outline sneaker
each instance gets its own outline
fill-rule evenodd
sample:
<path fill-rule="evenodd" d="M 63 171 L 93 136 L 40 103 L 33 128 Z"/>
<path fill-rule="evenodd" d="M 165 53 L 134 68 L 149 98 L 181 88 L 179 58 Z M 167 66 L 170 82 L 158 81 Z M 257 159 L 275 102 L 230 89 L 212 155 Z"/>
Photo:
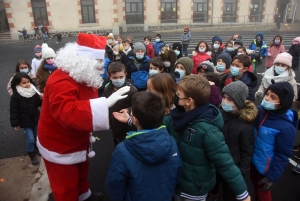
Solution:
<path fill-rule="evenodd" d="M 30 157 L 32 165 L 38 165 L 39 163 L 35 155 L 31 155 Z"/>
<path fill-rule="evenodd" d="M 298 164 L 292 168 L 293 171 L 299 174 L 300 174 L 300 164 Z"/>
<path fill-rule="evenodd" d="M 299 145 L 295 146 L 292 148 L 293 153 L 294 152 L 299 152 Z"/>
<path fill-rule="evenodd" d="M 101 193 L 91 193 L 90 197 L 85 200 L 86 201 L 101 201 L 104 197 L 105 196 Z"/>
<path fill-rule="evenodd" d="M 218 195 L 214 195 L 210 193 L 209 193 L 206 198 L 206 201 L 217 201 L 218 197 Z"/>

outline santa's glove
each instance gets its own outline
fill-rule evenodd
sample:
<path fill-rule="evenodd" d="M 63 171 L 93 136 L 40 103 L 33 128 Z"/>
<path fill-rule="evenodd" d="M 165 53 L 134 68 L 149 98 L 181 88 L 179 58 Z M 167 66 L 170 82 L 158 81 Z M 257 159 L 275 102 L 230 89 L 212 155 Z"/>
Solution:
<path fill-rule="evenodd" d="M 124 94 L 128 92 L 129 92 L 130 88 L 130 86 L 126 86 L 121 88 L 115 92 L 110 96 L 107 99 L 108 107 L 112 107 L 116 102 L 127 97 L 129 95 L 122 95 Z"/>
<path fill-rule="evenodd" d="M 262 189 L 261 187 L 260 190 L 262 191 L 266 191 L 270 190 L 270 189 L 273 184 L 272 180 L 271 182 L 267 177 L 265 177 L 258 182 L 259 185 L 263 185 Z"/>
<path fill-rule="evenodd" d="M 262 100 L 263 96 L 262 92 L 257 91 L 255 94 L 256 101 L 257 100 Z"/>

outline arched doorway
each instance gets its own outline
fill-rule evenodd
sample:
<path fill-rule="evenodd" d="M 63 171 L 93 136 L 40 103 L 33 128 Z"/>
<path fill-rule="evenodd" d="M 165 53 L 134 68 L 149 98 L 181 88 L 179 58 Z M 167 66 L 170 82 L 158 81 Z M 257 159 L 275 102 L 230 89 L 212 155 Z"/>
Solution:
<path fill-rule="evenodd" d="M 0 32 L 5 32 L 9 31 L 9 26 L 7 17 L 4 4 L 3 0 L 0 0 Z"/>

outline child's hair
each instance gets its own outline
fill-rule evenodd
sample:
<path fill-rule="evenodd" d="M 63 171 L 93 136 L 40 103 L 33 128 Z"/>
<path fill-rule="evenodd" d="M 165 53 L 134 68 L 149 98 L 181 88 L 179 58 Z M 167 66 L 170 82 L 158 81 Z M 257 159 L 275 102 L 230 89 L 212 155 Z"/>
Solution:
<path fill-rule="evenodd" d="M 232 63 L 235 59 L 239 60 L 239 62 L 243 63 L 244 67 L 250 67 L 251 63 L 249 57 L 247 55 L 241 54 L 242 55 L 237 55 L 233 58 Z"/>
<path fill-rule="evenodd" d="M 210 95 L 210 85 L 207 79 L 201 76 L 197 75 L 188 75 L 190 76 L 185 76 L 179 81 L 178 85 L 178 89 L 182 90 L 185 95 L 186 98 L 191 98 L 194 100 L 195 106 L 198 106 L 208 102 Z"/>
<path fill-rule="evenodd" d="M 205 53 L 206 52 L 210 49 L 209 48 L 208 44 L 204 41 L 200 41 L 195 48 L 195 51 L 199 52 L 199 50 L 198 50 L 201 43 L 204 43 L 206 47 Z"/>
<path fill-rule="evenodd" d="M 34 84 L 32 80 L 26 73 L 20 72 L 18 73 L 16 73 L 13 78 L 11 82 L 11 87 L 14 92 L 16 90 L 16 86 L 19 85 L 22 79 L 22 78 L 26 78 L 27 79 L 31 82 L 30 83 L 34 85 Z"/>
<path fill-rule="evenodd" d="M 124 37 L 123 39 L 122 35 L 117 35 L 119 36 L 116 38 L 121 38 L 123 42 Z"/>
<path fill-rule="evenodd" d="M 156 34 L 156 37 L 159 37 L 161 40 L 161 35 L 160 34 Z"/>
<path fill-rule="evenodd" d="M 152 57 L 154 58 L 150 59 L 149 64 L 153 64 L 151 65 L 158 67 L 160 71 L 161 70 L 164 68 L 164 64 L 162 59 L 160 58 L 162 57 L 155 56 L 157 57 Z"/>
<path fill-rule="evenodd" d="M 46 80 L 44 80 L 44 72 L 43 68 L 46 62 L 46 59 L 43 59 L 40 64 L 37 70 L 36 77 L 37 80 L 39 84 L 45 84 L 46 82 Z"/>
<path fill-rule="evenodd" d="M 282 42 L 282 36 L 280 35 L 276 35 L 273 39 L 271 43 L 270 42 L 270 47 L 275 46 L 274 40 L 275 42 L 276 37 L 279 37 L 280 39 L 281 44 Z"/>
<path fill-rule="evenodd" d="M 152 129 L 160 127 L 162 125 L 164 116 L 165 114 L 165 103 L 162 98 L 161 96 L 156 93 L 148 91 L 143 91 L 137 93 L 133 95 L 131 103 L 132 107 L 132 113 L 136 118 L 143 129 Z"/>
<path fill-rule="evenodd" d="M 168 115 L 169 114 L 173 104 L 173 99 L 176 92 L 177 87 L 176 83 L 170 74 L 164 73 L 158 73 L 150 76 L 149 79 L 150 80 L 152 81 L 152 85 L 155 91 L 162 97 L 165 102 L 165 106 L 166 106 L 165 110 L 165 114 Z"/>
<path fill-rule="evenodd" d="M 151 37 L 150 36 L 146 36 L 145 38 L 144 36 L 144 42 L 147 38 L 151 43 Z"/>
<path fill-rule="evenodd" d="M 120 62 L 113 62 L 109 64 L 107 72 L 109 76 L 112 74 L 119 72 L 125 71 L 123 72 L 126 73 L 126 70 L 124 64 L 123 64 Z"/>
<path fill-rule="evenodd" d="M 126 39 L 127 40 L 122 40 L 122 43 L 126 43 L 130 44 L 130 41 Z"/>
<path fill-rule="evenodd" d="M 230 44 L 234 45 L 233 44 L 233 42 L 230 41 L 226 42 L 225 48 L 226 47 Z"/>
<path fill-rule="evenodd" d="M 32 68 L 30 64 L 25 60 L 22 59 L 18 61 L 16 65 L 15 73 L 19 73 L 20 72 L 19 67 L 21 64 L 27 65 L 30 72 Z"/>
<path fill-rule="evenodd" d="M 127 36 L 127 40 L 131 40 L 133 43 L 133 37 L 131 36 Z"/>
<path fill-rule="evenodd" d="M 203 76 L 209 81 L 214 82 L 216 86 L 220 89 L 220 79 L 219 75 L 213 72 L 208 72 Z"/>
<path fill-rule="evenodd" d="M 236 33 L 232 35 L 229 41 L 232 41 L 234 36 L 234 35 L 238 35 L 238 36 L 240 35 Z"/>
<path fill-rule="evenodd" d="M 241 46 L 240 47 L 239 46 L 237 50 L 242 49 L 245 54 L 245 55 L 249 55 L 248 54 L 245 47 Z"/>

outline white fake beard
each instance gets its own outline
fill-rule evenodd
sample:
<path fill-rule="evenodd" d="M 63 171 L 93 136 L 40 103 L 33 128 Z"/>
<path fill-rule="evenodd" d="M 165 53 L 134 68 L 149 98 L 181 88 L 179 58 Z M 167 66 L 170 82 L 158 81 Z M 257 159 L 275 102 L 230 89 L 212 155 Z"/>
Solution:
<path fill-rule="evenodd" d="M 101 65 L 97 60 L 89 58 L 85 56 L 78 55 L 75 50 L 76 49 L 75 47 L 76 43 L 67 43 L 65 47 L 61 48 L 57 53 L 56 57 L 55 58 L 55 65 L 63 71 L 69 74 L 69 76 L 73 78 L 76 82 L 80 83 L 84 83 L 89 87 L 99 88 L 102 84 L 103 81 L 100 75 L 103 71 L 96 70 L 103 67 Z"/>

